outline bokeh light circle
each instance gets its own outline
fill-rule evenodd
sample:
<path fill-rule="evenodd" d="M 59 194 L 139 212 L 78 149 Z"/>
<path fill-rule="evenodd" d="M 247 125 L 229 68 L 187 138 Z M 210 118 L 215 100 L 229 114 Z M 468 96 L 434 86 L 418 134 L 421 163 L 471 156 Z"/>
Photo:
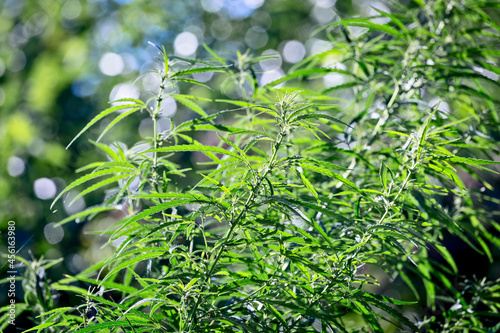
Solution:
<path fill-rule="evenodd" d="M 36 180 L 35 179 L 34 186 L 34 190 L 36 197 L 43 200 L 47 200 L 53 198 L 56 194 L 57 189 L 55 183 L 51 179 L 43 177 Z"/>
<path fill-rule="evenodd" d="M 44 228 L 44 234 L 47 241 L 51 244 L 55 244 L 60 243 L 64 236 L 64 231 L 62 227 L 54 223 L 48 223 Z"/>
<path fill-rule="evenodd" d="M 189 56 L 193 55 L 196 51 L 198 47 L 199 43 L 197 37 L 193 33 L 185 31 L 181 33 L 175 38 L 174 45 L 175 53 L 181 56 Z"/>
<path fill-rule="evenodd" d="M 109 52 L 104 54 L 101 58 L 99 62 L 99 68 L 102 73 L 108 76 L 115 76 L 121 74 L 125 66 L 124 62 L 122 58 L 119 54 Z"/>

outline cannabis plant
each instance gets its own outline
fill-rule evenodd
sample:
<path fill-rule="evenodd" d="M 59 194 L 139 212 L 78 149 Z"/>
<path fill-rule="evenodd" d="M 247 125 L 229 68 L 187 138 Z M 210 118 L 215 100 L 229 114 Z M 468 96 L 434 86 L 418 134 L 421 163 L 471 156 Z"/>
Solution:
<path fill-rule="evenodd" d="M 202 61 L 169 57 L 161 46 L 155 93 L 142 99 L 122 98 L 91 120 L 74 140 L 97 123 L 116 114 L 93 144 L 106 158 L 78 170 L 86 173 L 60 192 L 54 204 L 74 189 L 81 189 L 78 198 L 112 185 L 102 203 L 62 220 L 58 224 L 115 216 L 115 225 L 103 231 L 114 254 L 73 277 L 69 276 L 46 287 L 53 291 L 80 295 L 82 303 L 39 310 L 40 325 L 30 330 L 76 332 L 305 332 L 466 331 L 483 332 L 498 329 L 498 284 L 493 281 L 461 279 L 455 256 L 442 242 L 448 237 L 456 237 L 492 262 L 500 228 L 495 210 L 487 209 L 487 193 L 495 189 L 498 128 L 498 42 L 500 26 L 490 18 L 485 7 L 498 7 L 497 3 L 474 1 L 414 1 L 408 8 L 393 4 L 392 14 L 380 11 L 378 17 L 338 19 L 316 31 L 315 36 L 328 42 L 329 48 L 293 66 L 284 77 L 264 85 L 259 84 L 261 58 L 239 53 L 228 60 L 205 45 L 208 57 Z M 106 140 L 108 132 L 126 118 L 147 115 L 154 124 L 148 140 L 128 144 L 132 148 Z M 170 129 L 161 132 L 158 123 L 167 112 L 163 103 L 169 97 L 198 116 L 180 123 L 173 117 Z M 220 79 L 221 88 L 195 80 L 196 74 L 211 71 Z M 208 98 L 184 93 L 190 84 L 213 90 Z M 239 99 L 224 99 L 223 93 L 232 90 Z"/>

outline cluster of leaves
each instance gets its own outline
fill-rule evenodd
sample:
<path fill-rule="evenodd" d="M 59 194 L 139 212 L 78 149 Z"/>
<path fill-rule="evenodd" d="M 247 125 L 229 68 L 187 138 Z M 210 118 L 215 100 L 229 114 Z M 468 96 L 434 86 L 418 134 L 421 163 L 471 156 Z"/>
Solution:
<path fill-rule="evenodd" d="M 373 18 L 340 19 L 320 30 L 331 40 L 332 50 L 306 58 L 280 79 L 261 87 L 258 83 L 257 59 L 241 53 L 233 63 L 205 47 L 214 57 L 203 61 L 169 60 L 163 49 L 158 91 L 150 100 L 124 99 L 95 117 L 78 136 L 104 117 L 118 113 L 100 137 L 126 117 L 145 110 L 155 125 L 148 146 L 141 142 L 127 150 L 116 144 L 93 143 L 109 160 L 91 164 L 79 171 L 93 170 L 72 183 L 55 200 L 74 188 L 86 186 L 77 198 L 118 182 L 117 190 L 109 192 L 102 205 L 92 207 L 60 221 L 60 225 L 78 219 L 90 219 L 111 210 L 121 210 L 124 215 L 107 234 L 115 255 L 75 276 L 48 284 L 47 289 L 80 294 L 85 303 L 72 307 L 39 310 L 43 322 L 29 331 L 63 328 L 72 332 L 272 332 L 381 332 L 390 330 L 471 331 L 483 332 L 493 328 L 499 317 L 498 288 L 494 282 L 481 281 L 453 283 L 458 270 L 452 254 L 442 244 L 444 232 L 459 238 L 481 254 L 493 260 L 491 249 L 500 245 L 494 232 L 500 231 L 495 215 L 479 204 L 482 193 L 471 189 L 472 180 L 491 190 L 486 173 L 496 173 L 491 165 L 496 151 L 492 138 L 498 134 L 497 92 L 499 26 L 490 19 L 483 8 L 498 4 L 474 1 L 453 2 L 437 0 L 416 3 L 409 9 L 395 7 L 392 14 L 378 11 L 385 24 L 374 23 Z M 209 71 L 221 72 L 243 97 L 239 100 L 207 100 L 168 89 L 180 82 L 205 86 L 188 75 Z M 160 134 L 157 124 L 167 95 L 201 116 L 172 126 L 170 130 Z M 172 162 L 173 154 L 205 154 L 197 171 L 197 184 L 180 188 L 178 178 L 193 171 Z M 410 292 L 402 301 L 382 294 L 381 270 L 392 281 L 401 280 Z M 437 314 L 408 315 L 425 307 L 435 310 L 441 292 L 452 305 Z M 322 90 L 318 83 L 324 76 L 334 74 L 344 82 Z M 216 132 L 218 144 L 211 145 L 195 140 L 200 132 Z M 208 115 L 200 102 L 225 110 Z M 447 264 L 438 263 L 428 255 L 431 249 L 437 251 Z M 362 28 L 355 37 L 350 27 Z"/>

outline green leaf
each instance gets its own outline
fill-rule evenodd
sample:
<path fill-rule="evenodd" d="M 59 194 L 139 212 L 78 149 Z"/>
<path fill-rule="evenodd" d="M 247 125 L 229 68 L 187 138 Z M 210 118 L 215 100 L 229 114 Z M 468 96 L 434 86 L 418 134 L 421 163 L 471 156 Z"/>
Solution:
<path fill-rule="evenodd" d="M 120 175 L 109 178 L 101 181 L 87 188 L 76 196 L 73 199 L 69 204 L 70 205 L 71 205 L 77 200 L 85 195 L 94 191 L 101 188 L 118 181 L 122 179 L 130 177 L 130 176 L 131 175 L 128 174 L 124 175 Z"/>
<path fill-rule="evenodd" d="M 208 202 L 210 199 L 204 195 L 190 192 L 188 193 L 155 193 L 145 194 L 135 195 L 132 197 L 137 198 L 143 198 L 148 199 L 146 198 L 155 199 L 191 199 L 195 200 L 206 201 Z"/>
<path fill-rule="evenodd" d="M 212 122 L 213 119 L 217 118 L 217 117 L 226 113 L 238 111 L 238 109 L 234 110 L 227 110 L 221 111 L 205 117 L 200 118 L 187 121 L 180 124 L 173 129 L 173 132 L 178 132 L 184 130 L 190 130 L 190 128 L 199 124 L 202 124 L 206 122 Z"/>
<path fill-rule="evenodd" d="M 75 173 L 79 173 L 83 171 L 85 171 L 91 169 L 95 169 L 95 168 L 100 166 L 104 164 L 106 162 L 94 162 L 80 168 L 75 171 Z"/>
<path fill-rule="evenodd" d="M 212 72 L 210 71 L 217 72 L 223 72 L 224 69 L 229 68 L 226 66 L 205 66 L 207 67 L 190 68 L 192 69 L 182 70 L 177 72 L 170 76 L 172 78 L 179 76 L 187 75 L 192 74 L 204 72 Z"/>
<path fill-rule="evenodd" d="M 272 196 L 271 199 L 284 205 L 287 207 L 298 216 L 311 225 L 322 237 L 330 246 L 331 247 L 333 247 L 333 244 L 328 236 L 319 224 L 314 220 L 309 219 L 308 217 L 289 200 L 281 197 L 276 196 Z"/>
<path fill-rule="evenodd" d="M 486 160 L 474 158 L 468 158 L 456 156 L 447 156 L 442 158 L 446 160 L 447 161 L 453 163 L 459 163 L 466 164 L 472 166 L 483 165 L 500 164 L 500 161 L 496 161 Z"/>
<path fill-rule="evenodd" d="M 66 193 L 70 190 L 91 180 L 100 177 L 111 174 L 120 173 L 125 173 L 130 174 L 131 170 L 127 168 L 116 167 L 112 168 L 106 169 L 90 173 L 81 177 L 73 182 L 69 185 L 62 191 L 59 194 L 54 200 L 49 208 L 52 208 L 54 204 L 58 201 L 61 196 Z"/>
<path fill-rule="evenodd" d="M 37 316 L 37 318 L 38 318 L 49 315 L 54 313 L 61 312 L 65 312 L 70 311 L 75 309 L 72 307 L 62 307 L 60 308 L 53 309 L 49 311 L 48 311 Z"/>
<path fill-rule="evenodd" d="M 207 152 L 217 153 L 235 157 L 241 160 L 241 157 L 237 154 L 233 152 L 229 151 L 225 149 L 213 146 L 197 145 L 176 145 L 178 146 L 173 146 L 155 149 L 149 150 L 140 154 L 156 152 L 186 152 L 190 151 Z"/>
<path fill-rule="evenodd" d="M 164 203 L 148 208 L 124 221 L 122 225 L 119 229 L 114 232 L 112 238 L 129 225 L 135 222 L 149 217 L 153 214 L 163 211 L 170 208 L 180 206 L 191 203 L 197 201 L 197 199 L 193 198 L 191 199 L 182 199 L 172 200 L 168 202 Z"/>
<path fill-rule="evenodd" d="M 89 140 L 92 144 L 105 153 L 113 160 L 118 162 L 122 160 L 118 154 L 112 149 L 108 146 L 107 145 Z"/>
<path fill-rule="evenodd" d="M 236 145 L 230 141 L 225 138 L 221 136 L 217 133 L 217 136 L 224 142 L 235 149 L 239 154 L 239 155 L 244 162 L 245 162 L 247 166 L 251 169 L 251 166 L 249 161 L 244 151 L 241 149 Z"/>
<path fill-rule="evenodd" d="M 277 85 L 287 81 L 298 77 L 307 76 L 313 74 L 321 74 L 325 75 L 329 73 L 338 73 L 347 75 L 352 76 L 352 73 L 347 71 L 333 68 L 312 68 L 310 69 L 299 70 L 287 75 L 283 76 L 283 77 L 273 81 L 266 84 L 265 87 L 273 87 Z"/>
<path fill-rule="evenodd" d="M 231 195 L 231 193 L 228 188 L 219 182 L 212 178 L 208 176 L 201 174 L 202 177 L 215 185 L 224 191 L 226 194 Z"/>
<path fill-rule="evenodd" d="M 178 129 L 174 130 L 177 132 L 186 131 L 216 131 L 227 132 L 235 134 L 255 134 L 262 135 L 263 133 L 257 131 L 249 130 L 243 128 L 227 126 L 212 124 L 204 124 L 196 125 L 194 124 L 188 127 L 184 127 L 183 129 Z"/>
<path fill-rule="evenodd" d="M 282 323 L 284 327 L 287 327 L 287 324 L 280 312 L 274 307 L 270 304 L 265 304 L 265 306 L 273 312 L 277 319 Z"/>
<path fill-rule="evenodd" d="M 404 24 L 400 19 L 398 19 L 396 15 L 392 15 L 388 13 L 371 6 L 372 9 L 376 11 L 383 16 L 389 18 L 402 30 L 404 34 L 408 34 L 409 32 L 405 25 Z"/>
<path fill-rule="evenodd" d="M 113 206 L 94 206 L 78 213 L 72 215 L 56 223 L 59 225 L 59 226 L 74 220 L 83 218 L 106 211 L 113 210 L 117 210 L 120 208 Z"/>
<path fill-rule="evenodd" d="M 36 330 L 40 331 L 41 330 L 45 328 L 53 327 L 57 327 L 62 326 L 67 327 L 71 325 L 71 323 L 66 321 L 63 321 L 59 322 L 47 322 L 33 327 L 27 330 L 23 331 L 24 332 L 28 332 Z"/>
<path fill-rule="evenodd" d="M 331 26 L 339 25 L 341 24 L 349 26 L 355 26 L 383 32 L 398 38 L 404 38 L 404 35 L 397 30 L 393 28 L 386 24 L 379 24 L 372 22 L 367 19 L 362 18 L 358 19 L 357 17 L 352 19 L 345 19 L 338 21 L 332 23 Z"/>
<path fill-rule="evenodd" d="M 164 59 L 163 58 L 164 64 L 164 76 L 166 76 L 168 72 L 169 66 L 169 62 L 167 54 L 164 46 L 162 44 L 162 52 Z"/>
<path fill-rule="evenodd" d="M 164 254 L 166 252 L 164 251 L 152 251 L 149 253 L 142 254 L 130 259 L 123 262 L 118 265 L 109 271 L 109 272 L 103 279 L 99 284 L 99 287 L 103 285 L 107 279 L 108 279 L 116 273 L 125 268 L 130 267 L 128 266 L 133 266 L 138 263 L 145 260 L 155 258 L 160 256 Z"/>
<path fill-rule="evenodd" d="M 214 51 L 205 43 L 203 43 L 203 47 L 213 56 L 215 60 L 219 61 L 225 67 L 227 67 L 226 61 L 222 58 Z"/>
<path fill-rule="evenodd" d="M 145 107 L 145 105 L 143 101 L 138 99 L 132 98 L 122 98 L 120 99 L 111 101 L 108 103 L 113 103 L 128 102 L 132 102 L 138 105 Z"/>
<path fill-rule="evenodd" d="M 379 171 L 379 175 L 381 183 L 382 187 L 383 185 L 385 195 L 389 194 L 388 193 L 387 173 L 387 165 L 386 167 L 385 163 L 381 163 L 381 166 Z"/>
<path fill-rule="evenodd" d="M 215 102 L 232 104 L 235 105 L 245 108 L 249 108 L 263 111 L 267 111 L 271 109 L 265 106 L 259 105 L 252 103 L 243 101 L 235 100 L 220 99 L 216 99 Z"/>
<path fill-rule="evenodd" d="M 332 91 L 342 89 L 353 87 L 355 87 L 363 84 L 363 82 L 349 82 L 341 84 L 325 89 L 322 94 L 326 94 Z"/>
<path fill-rule="evenodd" d="M 200 278 L 194 278 L 185 286 L 185 290 L 189 290 L 199 279 Z"/>
<path fill-rule="evenodd" d="M 249 151 L 258 141 L 267 141 L 274 142 L 274 140 L 268 136 L 266 135 L 258 135 L 250 140 L 245 146 L 243 150 L 245 153 Z"/>
<path fill-rule="evenodd" d="M 451 267 L 455 273 L 458 273 L 458 269 L 456 265 L 455 261 L 452 256 L 447 249 L 443 246 L 439 244 L 434 244 L 434 246 L 437 250 L 448 263 Z"/>
<path fill-rule="evenodd" d="M 177 78 L 178 79 L 173 79 L 173 81 L 180 82 L 184 82 L 192 84 L 201 86 L 210 90 L 214 90 L 211 87 L 206 84 L 203 83 L 193 79 L 184 79 L 186 78 L 181 79 Z"/>
<path fill-rule="evenodd" d="M 399 312 L 381 301 L 377 297 L 372 294 L 366 293 L 358 292 L 352 295 L 361 300 L 371 304 L 386 312 L 392 316 L 405 325 L 411 328 L 412 330 L 417 331 L 419 330 L 415 324 L 405 317 Z M 387 299 L 389 298 L 384 298 Z"/>
<path fill-rule="evenodd" d="M 363 191 L 356 185 L 352 182 L 340 175 L 327 169 L 318 167 L 319 166 L 307 165 L 305 164 L 301 166 L 315 172 L 323 174 L 329 177 L 334 178 L 341 182 L 352 189 L 360 194 L 366 199 L 373 204 L 374 207 L 378 210 L 380 209 L 373 199 L 366 195 L 364 191 Z"/>
<path fill-rule="evenodd" d="M 291 120 L 291 122 L 294 122 L 307 119 L 324 119 L 333 121 L 344 125 L 348 127 L 352 128 L 351 126 L 332 116 L 325 114 L 321 114 L 316 113 L 312 114 L 307 114 L 299 116 Z"/>
<path fill-rule="evenodd" d="M 114 161 L 110 162 L 106 162 L 100 163 L 100 165 L 92 171 L 95 172 L 104 169 L 108 169 L 117 167 L 129 169 L 130 172 L 137 172 L 137 170 L 134 165 L 128 162 L 117 161 Z"/>
<path fill-rule="evenodd" d="M 173 98 L 177 101 L 194 111 L 200 115 L 206 118 L 207 114 L 198 104 L 197 104 L 192 101 L 185 95 L 172 95 Z"/>
<path fill-rule="evenodd" d="M 94 332 L 98 331 L 102 332 L 103 329 L 120 328 L 130 328 L 132 324 L 135 328 L 142 327 L 148 327 L 153 328 L 157 325 L 144 321 L 130 320 L 114 320 L 116 321 L 105 322 L 86 327 L 78 330 L 77 332 L 80 333 Z M 130 333 L 134 331 L 129 330 Z"/>
<path fill-rule="evenodd" d="M 125 112 L 121 114 L 117 117 L 110 123 L 108 125 L 103 131 L 100 135 L 96 141 L 97 142 L 99 142 L 102 137 L 115 125 L 120 121 L 123 119 L 139 110 L 143 109 L 141 108 L 132 108 L 132 109 Z"/>
<path fill-rule="evenodd" d="M 93 118 L 73 139 L 67 146 L 66 149 L 68 149 L 71 144 L 79 137 L 89 128 L 101 119 L 112 113 L 122 110 L 127 110 L 125 109 L 133 108 L 142 107 L 142 105 L 136 104 L 126 104 L 124 105 L 120 105 L 109 108 L 103 111 Z"/>
<path fill-rule="evenodd" d="M 81 281 L 96 285 L 100 285 L 100 284 L 104 287 L 109 291 L 112 289 L 115 289 L 124 292 L 129 293 L 133 293 L 138 291 L 139 290 L 133 287 L 124 285 L 124 284 L 107 281 L 103 282 L 93 279 L 90 279 L 77 276 L 72 276 L 66 275 L 67 278 L 63 280 L 60 280 L 59 283 L 68 283 L 76 281 Z"/>
<path fill-rule="evenodd" d="M 306 187 L 316 199 L 318 203 L 319 206 L 321 203 L 319 199 L 318 194 L 311 183 L 304 175 L 304 174 L 297 169 L 295 169 L 296 172 L 299 177 L 302 181 L 303 183 Z"/>
<path fill-rule="evenodd" d="M 431 122 L 432 119 L 434 115 L 437 112 L 439 104 L 438 106 L 437 104 L 433 111 L 427 118 L 422 126 L 420 127 L 418 136 L 419 138 L 417 153 L 417 161 L 419 161 L 422 153 L 425 142 L 427 138 L 427 133 L 429 129 Z"/>
<path fill-rule="evenodd" d="M 148 299 L 143 299 L 139 301 L 134 304 L 128 309 L 123 313 L 121 317 L 125 316 L 128 312 L 144 304 L 152 302 L 156 302 L 156 304 L 161 303 L 171 303 L 167 300 L 156 298 L 146 298 Z"/>
<path fill-rule="evenodd" d="M 403 133 L 396 131 L 384 131 L 387 133 L 396 135 L 401 136 L 408 138 L 412 140 L 414 140 L 414 138 L 404 133 Z"/>

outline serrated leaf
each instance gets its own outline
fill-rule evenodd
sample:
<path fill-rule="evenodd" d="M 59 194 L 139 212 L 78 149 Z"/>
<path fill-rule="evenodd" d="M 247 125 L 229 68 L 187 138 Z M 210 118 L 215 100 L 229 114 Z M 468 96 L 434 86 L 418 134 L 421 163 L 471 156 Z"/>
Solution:
<path fill-rule="evenodd" d="M 225 149 L 213 146 L 197 145 L 176 145 L 178 146 L 173 146 L 155 149 L 149 150 L 142 153 L 161 152 L 185 152 L 189 151 L 208 152 L 217 153 L 235 157 L 241 160 L 241 157 L 237 154 L 233 152 L 229 151 Z"/>
<path fill-rule="evenodd" d="M 105 322 L 79 329 L 77 333 L 84 333 L 100 331 L 102 332 L 103 329 L 131 327 L 130 325 L 134 325 L 135 328 L 142 327 L 148 327 L 153 328 L 157 325 L 144 321 L 130 320 L 116 320 L 109 322 Z"/>
<path fill-rule="evenodd" d="M 349 72 L 344 70 L 332 68 L 312 68 L 310 69 L 306 69 L 295 71 L 288 75 L 286 75 L 278 79 L 268 83 L 264 86 L 268 87 L 272 87 L 292 79 L 303 76 L 307 76 L 313 74 L 319 74 L 338 73 L 347 75 L 351 76 L 353 74 Z"/>
<path fill-rule="evenodd" d="M 132 108 L 132 109 L 125 112 L 116 117 L 113 121 L 109 123 L 97 139 L 96 142 L 99 142 L 102 137 L 115 125 L 120 121 L 123 119 L 139 110 L 143 109 L 141 108 Z"/>
<path fill-rule="evenodd" d="M 224 191 L 226 194 L 231 195 L 231 193 L 228 188 L 219 182 L 212 178 L 208 176 L 201 174 L 202 177 L 215 185 Z"/>
<path fill-rule="evenodd" d="M 73 139 L 67 146 L 66 149 L 68 149 L 71 144 L 79 137 L 89 128 L 101 119 L 107 116 L 112 113 L 130 108 L 142 107 L 140 106 L 142 105 L 134 104 L 128 104 L 124 105 L 120 105 L 109 108 L 103 111 L 93 118 Z"/>
<path fill-rule="evenodd" d="M 173 98 L 177 101 L 194 111 L 200 115 L 206 118 L 207 114 L 198 104 L 197 104 L 185 96 L 183 95 L 172 95 Z"/>
<path fill-rule="evenodd" d="M 139 105 L 145 106 L 144 102 L 141 100 L 133 98 L 121 98 L 121 99 L 110 101 L 109 103 L 126 102 L 133 102 Z"/>
<path fill-rule="evenodd" d="M 456 163 L 461 163 L 466 164 L 472 166 L 483 165 L 500 164 L 500 161 L 496 161 L 486 160 L 474 158 L 468 158 L 456 156 L 451 156 L 447 157 L 443 157 L 449 162 Z"/>
<path fill-rule="evenodd" d="M 408 327 L 415 331 L 418 331 L 418 327 L 412 322 L 398 311 L 387 305 L 381 301 L 371 294 L 358 292 L 352 295 L 361 300 L 373 305 L 386 312 Z"/>
<path fill-rule="evenodd" d="M 157 193 L 143 194 L 135 195 L 132 197 L 137 198 L 141 198 L 162 199 L 178 199 L 180 198 L 198 200 L 209 200 L 209 198 L 202 194 L 193 193 L 189 192 L 191 193 Z"/>
<path fill-rule="evenodd" d="M 309 114 L 301 115 L 291 120 L 291 122 L 293 122 L 308 119 L 324 119 L 333 121 L 344 125 L 348 127 L 352 128 L 351 126 L 332 116 L 326 114 L 322 114 L 314 113 L 313 114 Z"/>
<path fill-rule="evenodd" d="M 168 72 L 169 66 L 169 60 L 164 46 L 162 44 L 162 51 L 164 64 L 164 76 L 166 76 Z"/>
<path fill-rule="evenodd" d="M 85 210 L 72 215 L 56 223 L 59 225 L 59 226 L 76 219 L 84 218 L 88 216 L 93 214 L 97 214 L 106 211 L 113 210 L 117 210 L 120 208 L 113 206 L 94 206 Z"/>
<path fill-rule="evenodd" d="M 316 199 L 319 205 L 321 204 L 320 200 L 319 199 L 318 194 L 311 183 L 305 176 L 304 174 L 297 169 L 296 168 L 296 172 L 303 183 L 306 187 Z"/>
<path fill-rule="evenodd" d="M 169 303 L 171 303 L 167 300 L 156 298 L 148 298 L 139 301 L 134 304 L 122 314 L 120 318 L 124 317 L 126 314 L 137 307 L 138 307 L 144 304 L 151 302 Z"/>
<path fill-rule="evenodd" d="M 224 65 L 224 67 L 227 67 L 226 61 L 222 58 L 213 50 L 205 43 L 203 43 L 203 45 L 204 49 L 208 52 L 213 56 L 215 60 L 219 61 L 220 63 Z"/>
<path fill-rule="evenodd" d="M 262 140 L 267 141 L 274 142 L 274 140 L 268 136 L 266 135 L 258 135 L 250 140 L 245 146 L 243 149 L 244 152 L 248 152 L 248 150 L 250 150 L 257 142 Z"/>
<path fill-rule="evenodd" d="M 74 308 L 72 307 L 63 307 L 59 308 L 53 309 L 52 310 L 45 312 L 37 316 L 37 318 L 38 318 L 52 314 L 58 312 L 64 312 L 72 310 L 74 310 Z"/>
<path fill-rule="evenodd" d="M 92 163 L 91 163 L 75 170 L 75 173 L 79 173 L 83 171 L 85 171 L 91 169 L 95 169 L 95 168 L 100 166 L 104 164 L 106 162 L 94 162 Z"/>
<path fill-rule="evenodd" d="M 447 249 L 443 246 L 439 244 L 434 244 L 434 246 L 441 255 L 448 263 L 451 267 L 455 273 L 458 273 L 458 268 L 453 257 Z"/>
<path fill-rule="evenodd" d="M 106 281 L 101 284 L 103 285 L 107 290 L 114 289 L 128 293 L 133 293 L 139 291 L 136 288 L 118 283 L 114 282 Z M 65 275 L 66 279 L 58 281 L 61 283 L 67 283 L 75 281 L 79 281 L 86 282 L 91 284 L 98 285 L 102 282 L 94 279 L 85 278 L 77 276 L 73 276 Z"/>
<path fill-rule="evenodd" d="M 260 135 L 264 134 L 258 131 L 250 130 L 248 130 L 243 128 L 227 126 L 212 124 L 206 124 L 194 125 L 194 124 L 186 128 L 179 130 L 176 129 L 176 132 L 187 131 L 215 131 L 228 132 L 234 134 L 254 134 Z"/>
<path fill-rule="evenodd" d="M 119 162 L 117 161 L 122 161 L 118 153 L 117 153 L 107 145 L 90 140 L 88 141 L 92 143 L 92 144 L 105 153 L 113 160 Z"/>
<path fill-rule="evenodd" d="M 372 198 L 366 195 L 364 191 L 363 191 L 356 185 L 352 182 L 340 175 L 327 169 L 323 168 L 317 166 L 304 164 L 305 165 L 300 165 L 303 167 L 315 172 L 320 173 L 325 175 L 336 179 L 357 192 L 362 195 L 362 196 L 373 204 L 373 206 L 379 209 L 378 205 L 373 200 Z"/>
<path fill-rule="evenodd" d="M 396 135 L 401 136 L 403 136 L 410 139 L 414 140 L 415 139 L 410 136 L 404 133 L 396 131 L 384 131 L 387 133 Z"/>
<path fill-rule="evenodd" d="M 187 75 L 192 74 L 206 72 L 212 71 L 215 72 L 224 72 L 222 71 L 228 67 L 226 66 L 205 66 L 207 67 L 190 68 L 192 69 L 182 70 L 177 72 L 170 76 L 172 78 L 179 76 Z"/>
<path fill-rule="evenodd" d="M 70 207 L 75 201 L 84 196 L 96 190 L 101 188 L 118 181 L 122 179 L 130 177 L 130 175 L 126 174 L 128 175 L 120 175 L 103 180 L 87 188 L 76 196 L 73 199 L 69 204 Z"/>
<path fill-rule="evenodd" d="M 149 217 L 153 214 L 160 212 L 173 207 L 180 206 L 194 202 L 198 200 L 193 198 L 194 199 L 181 199 L 173 200 L 150 207 L 124 221 L 120 228 L 114 232 L 112 238 L 118 233 L 132 223 Z"/>
<path fill-rule="evenodd" d="M 189 290 L 199 279 L 200 278 L 194 278 L 185 286 L 185 290 Z"/>
<path fill-rule="evenodd" d="M 386 24 L 380 24 L 372 22 L 367 19 L 361 18 L 355 18 L 351 19 L 345 19 L 334 22 L 329 25 L 333 26 L 342 24 L 348 26 L 355 26 L 365 28 L 372 30 L 381 31 L 391 35 L 398 38 L 404 38 L 404 35 L 397 30 L 393 28 Z"/>
<path fill-rule="evenodd" d="M 107 175 L 111 174 L 124 172 L 125 173 L 131 173 L 131 169 L 125 168 L 113 167 L 115 168 L 112 168 L 96 171 L 81 177 L 73 182 L 69 185 L 62 191 L 59 194 L 52 203 L 50 207 L 52 208 L 55 203 L 60 199 L 62 195 L 66 193 L 70 190 L 91 180 L 97 178 Z"/>
<path fill-rule="evenodd" d="M 289 200 L 281 197 L 276 196 L 272 196 L 271 199 L 275 201 L 285 205 L 287 207 L 298 216 L 311 225 L 322 237 L 332 248 L 333 244 L 328 236 L 319 224 L 314 220 L 309 219 L 308 217 Z"/>
<path fill-rule="evenodd" d="M 40 331 L 41 330 L 45 328 L 53 327 L 57 327 L 62 326 L 67 327 L 72 324 L 69 322 L 63 321 L 61 322 L 56 322 L 58 323 L 52 322 L 42 323 L 42 324 L 35 326 L 27 330 L 23 331 L 24 332 L 28 332 L 36 330 Z"/>
<path fill-rule="evenodd" d="M 135 257 L 125 261 L 121 263 L 109 271 L 108 273 L 99 284 L 99 286 L 102 286 L 105 281 L 114 274 L 127 267 L 132 266 L 139 262 L 149 259 L 155 258 L 160 256 L 166 252 L 164 251 L 152 251 L 151 253 L 147 253 L 139 255 Z"/>
<path fill-rule="evenodd" d="M 187 121 L 180 124 L 173 129 L 173 132 L 175 132 L 183 130 L 188 130 L 193 126 L 205 123 L 206 122 L 212 122 L 213 119 L 217 118 L 217 117 L 226 113 L 238 111 L 237 109 L 235 110 L 227 110 L 221 111 L 205 117 L 200 118 Z"/>
<path fill-rule="evenodd" d="M 287 324 L 280 312 L 274 307 L 270 304 L 265 304 L 265 306 L 271 310 L 275 315 L 278 320 L 286 327 Z"/>
<path fill-rule="evenodd" d="M 188 83 L 201 86 L 206 88 L 210 90 L 214 90 L 211 87 L 206 84 L 203 83 L 193 79 L 189 79 L 183 78 L 182 79 L 178 78 L 175 78 L 171 81 L 182 82 Z"/>
<path fill-rule="evenodd" d="M 363 82 L 349 82 L 341 84 L 340 84 L 330 87 L 326 89 L 321 93 L 326 94 L 332 91 L 342 89 L 353 87 L 355 87 L 363 84 Z"/>
<path fill-rule="evenodd" d="M 215 102 L 232 104 L 238 106 L 242 107 L 255 109 L 257 110 L 266 111 L 270 110 L 270 108 L 260 105 L 255 104 L 248 102 L 236 100 L 218 99 L 216 99 Z"/>

